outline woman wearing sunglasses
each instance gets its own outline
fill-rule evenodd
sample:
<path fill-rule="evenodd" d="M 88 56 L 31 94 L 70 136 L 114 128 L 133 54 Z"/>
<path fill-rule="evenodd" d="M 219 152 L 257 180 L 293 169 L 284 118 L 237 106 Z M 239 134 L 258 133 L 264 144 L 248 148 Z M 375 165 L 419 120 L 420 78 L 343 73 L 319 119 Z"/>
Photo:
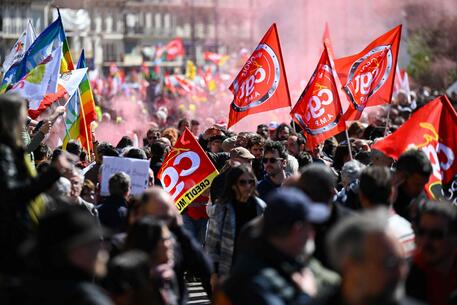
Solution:
<path fill-rule="evenodd" d="M 213 288 L 219 279 L 224 279 L 229 273 L 236 256 L 237 250 L 237 241 L 243 226 L 259 215 L 262 214 L 265 208 L 265 202 L 256 196 L 256 179 L 251 167 L 246 165 L 241 165 L 236 167 L 231 168 L 227 173 L 224 190 L 220 201 L 216 204 L 214 213 L 210 219 L 208 229 L 206 240 L 206 247 L 209 254 L 213 259 L 215 270 L 215 275 L 212 280 Z"/>

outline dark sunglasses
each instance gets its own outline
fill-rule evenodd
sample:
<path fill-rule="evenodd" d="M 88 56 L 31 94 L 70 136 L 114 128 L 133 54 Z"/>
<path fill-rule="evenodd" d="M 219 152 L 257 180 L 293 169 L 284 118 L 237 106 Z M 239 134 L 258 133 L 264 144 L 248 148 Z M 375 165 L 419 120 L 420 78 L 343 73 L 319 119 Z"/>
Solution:
<path fill-rule="evenodd" d="M 445 230 L 435 229 L 427 229 L 419 227 L 417 230 L 416 234 L 421 237 L 428 236 L 430 239 L 435 240 L 440 240 L 446 237 L 446 235 L 447 235 Z"/>
<path fill-rule="evenodd" d="M 263 158 L 262 162 L 266 164 L 266 163 L 270 162 L 268 163 L 275 163 L 280 160 L 282 160 L 282 158 L 276 158 L 273 157 L 269 158 Z"/>
<path fill-rule="evenodd" d="M 255 185 L 255 180 L 253 179 L 246 180 L 244 179 L 240 179 L 239 181 L 238 179 L 238 184 L 242 186 L 246 186 L 247 184 L 254 185 Z"/>

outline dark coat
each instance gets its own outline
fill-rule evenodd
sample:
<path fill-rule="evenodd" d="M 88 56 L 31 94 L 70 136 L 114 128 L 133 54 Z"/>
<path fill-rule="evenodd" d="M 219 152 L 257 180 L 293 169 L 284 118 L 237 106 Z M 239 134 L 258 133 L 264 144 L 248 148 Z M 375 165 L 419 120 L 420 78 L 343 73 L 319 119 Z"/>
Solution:
<path fill-rule="evenodd" d="M 34 275 L 23 282 L 23 288 L 20 289 L 21 295 L 15 297 L 15 302 L 10 304 L 21 305 L 60 305 L 64 304 L 69 305 L 113 305 L 113 303 L 98 285 L 93 284 L 92 278 L 76 268 L 68 267 L 62 269 L 53 271 L 52 267 L 47 273 Z"/>
<path fill-rule="evenodd" d="M 126 230 L 127 222 L 127 202 L 125 198 L 113 196 L 109 196 L 103 200 L 102 204 L 97 207 L 100 222 L 104 227 L 108 228 L 114 232 L 121 232 Z"/>
<path fill-rule="evenodd" d="M 310 297 L 299 288 L 292 279 L 292 274 L 303 269 L 304 265 L 297 261 L 287 256 L 263 239 L 257 239 L 253 241 L 251 251 L 243 252 L 233 268 L 231 275 L 224 284 L 223 291 L 230 301 L 232 305 L 248 305 L 252 304 L 261 305 L 279 305 L 306 304 L 310 301 Z"/>
<path fill-rule="evenodd" d="M 50 188 L 58 179 L 60 175 L 56 168 L 51 167 L 46 171 L 38 176 L 32 177 L 25 162 L 24 155 L 24 150 L 15 148 L 4 143 L 0 143 L 0 239 L 0 272 L 15 273 L 19 271 L 17 250 L 19 245 L 32 234 L 33 228 L 29 218 L 27 209 L 31 201 L 43 192 Z"/>
<path fill-rule="evenodd" d="M 200 245 L 191 235 L 188 231 L 181 226 L 171 226 L 170 228 L 176 239 L 177 243 L 175 262 L 175 273 L 177 278 L 179 290 L 178 303 L 179 304 L 183 305 L 187 303 L 187 290 L 184 278 L 184 273 L 195 276 L 201 279 L 203 287 L 209 296 L 211 293 L 210 279 L 213 271 L 212 268 L 212 264 L 209 258 L 205 253 Z"/>

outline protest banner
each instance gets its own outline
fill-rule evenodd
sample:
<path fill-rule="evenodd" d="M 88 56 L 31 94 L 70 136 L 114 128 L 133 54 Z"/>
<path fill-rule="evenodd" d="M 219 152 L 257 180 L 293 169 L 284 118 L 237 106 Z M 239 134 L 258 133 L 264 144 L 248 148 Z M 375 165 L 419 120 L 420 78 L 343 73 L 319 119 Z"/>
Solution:
<path fill-rule="evenodd" d="M 381 151 L 388 156 L 394 159 L 398 159 L 401 154 L 408 149 L 415 148 L 422 150 L 428 157 L 432 165 L 433 171 L 428 182 L 424 188 L 429 198 L 438 198 L 443 197 L 442 185 L 449 186 L 454 183 L 457 173 L 457 164 L 455 157 L 457 150 L 457 115 L 446 96 L 440 96 L 423 107 L 414 113 L 408 121 L 392 134 L 374 144 L 372 148 Z"/>
<path fill-rule="evenodd" d="M 376 39 L 371 43 L 360 53 L 343 58 L 335 59 L 335 64 L 338 75 L 349 100 L 349 106 L 344 115 L 346 120 L 359 120 L 363 110 L 367 107 L 390 103 L 392 94 L 399 47 L 400 46 L 401 30 L 402 26 L 399 25 Z"/>
<path fill-rule="evenodd" d="M 149 160 L 136 159 L 119 157 L 113 157 L 103 156 L 103 162 L 101 178 L 101 190 L 100 194 L 103 196 L 109 196 L 109 191 L 108 186 L 109 178 L 114 174 L 120 172 L 124 172 L 130 176 L 131 180 L 131 195 L 138 195 L 142 194 L 147 187 L 148 183 L 149 171 Z"/>
<path fill-rule="evenodd" d="M 290 114 L 293 119 L 304 131 L 304 135 L 307 139 L 306 143 L 310 150 L 314 149 L 318 144 L 346 129 L 345 121 L 342 117 L 342 110 L 338 78 L 335 71 L 330 53 L 327 44 L 324 42 L 324 50 L 317 66 L 310 80 Z"/>
<path fill-rule="evenodd" d="M 189 129 L 186 128 L 171 151 L 166 157 L 160 170 L 158 176 L 165 190 L 170 194 L 174 201 L 177 208 L 180 213 L 194 200 L 206 191 L 210 187 L 213 180 L 218 174 L 218 172 Z"/>
<path fill-rule="evenodd" d="M 232 92 L 234 96 L 230 109 L 228 127 L 229 128 L 248 115 L 273 110 L 279 108 L 291 106 L 290 98 L 286 76 L 276 24 L 273 24 L 266 33 L 229 88 Z"/>

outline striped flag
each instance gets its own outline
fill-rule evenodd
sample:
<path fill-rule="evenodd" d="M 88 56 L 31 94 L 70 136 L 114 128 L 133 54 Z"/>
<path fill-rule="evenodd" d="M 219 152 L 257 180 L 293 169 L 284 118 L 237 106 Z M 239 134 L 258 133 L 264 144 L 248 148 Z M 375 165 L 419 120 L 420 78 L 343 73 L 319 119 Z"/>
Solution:
<path fill-rule="evenodd" d="M 92 135 L 90 127 L 91 122 L 95 121 L 97 117 L 94 100 L 89 80 L 86 74 L 83 78 L 80 85 L 79 85 L 81 113 L 80 118 L 81 122 L 79 126 L 80 126 L 80 140 L 82 145 L 86 150 L 88 152 L 92 151 Z M 77 68 L 85 68 L 87 67 L 84 50 L 82 50 L 78 64 Z"/>
<path fill-rule="evenodd" d="M 7 92 L 13 92 L 18 94 L 29 101 L 29 108 L 33 110 L 38 108 L 45 95 L 55 93 L 57 89 L 57 84 L 59 76 L 59 70 L 62 52 L 62 48 L 60 47 L 52 52 L 47 58 L 28 73 Z"/>
<path fill-rule="evenodd" d="M 57 92 L 52 94 L 47 94 L 41 102 L 36 110 L 29 110 L 29 116 L 34 119 L 48 107 L 56 101 L 66 96 L 67 95 L 71 97 L 77 90 L 80 83 L 87 72 L 87 68 L 83 68 L 81 69 L 77 69 L 61 74 L 58 81 L 58 85 Z"/>
<path fill-rule="evenodd" d="M 62 148 L 65 150 L 68 143 L 71 139 L 77 139 L 80 135 L 80 112 L 81 106 L 79 97 L 78 92 L 75 92 L 68 102 L 66 111 L 65 128 L 65 136 L 63 141 Z"/>
<path fill-rule="evenodd" d="M 71 56 L 68 51 L 68 45 L 60 16 L 52 23 L 39 35 L 26 52 L 23 59 L 19 62 L 11 66 L 9 70 L 5 73 L 1 88 L 5 90 L 9 85 L 17 83 L 21 79 L 34 68 L 42 62 L 57 48 L 63 44 L 63 48 L 62 67 L 73 67 Z M 61 72 L 68 72 L 64 69 L 61 68 Z"/>

